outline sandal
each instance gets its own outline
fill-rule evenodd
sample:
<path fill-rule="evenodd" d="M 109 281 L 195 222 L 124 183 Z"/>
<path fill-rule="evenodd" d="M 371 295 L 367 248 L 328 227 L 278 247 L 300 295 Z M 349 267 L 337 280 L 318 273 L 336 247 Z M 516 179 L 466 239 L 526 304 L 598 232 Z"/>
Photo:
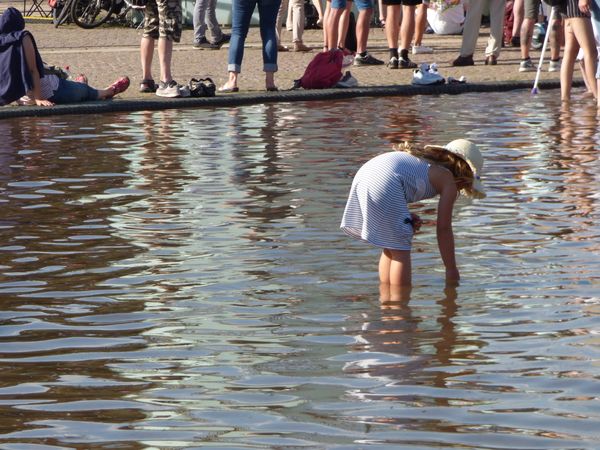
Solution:
<path fill-rule="evenodd" d="M 124 76 L 115 81 L 111 86 L 109 86 L 108 90 L 112 90 L 112 94 L 111 97 L 113 97 L 127 90 L 130 85 L 130 80 L 128 77 Z"/>
<path fill-rule="evenodd" d="M 145 79 L 141 81 L 141 82 L 139 90 L 140 93 L 152 93 L 156 92 L 157 88 L 158 87 L 153 79 Z"/>

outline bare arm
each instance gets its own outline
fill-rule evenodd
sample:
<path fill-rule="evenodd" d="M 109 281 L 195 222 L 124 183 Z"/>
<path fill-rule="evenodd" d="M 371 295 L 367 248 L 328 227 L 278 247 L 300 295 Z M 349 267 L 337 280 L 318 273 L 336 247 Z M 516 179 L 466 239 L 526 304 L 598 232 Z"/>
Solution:
<path fill-rule="evenodd" d="M 35 55 L 35 51 L 31 37 L 27 35 L 23 39 L 23 47 L 27 66 L 33 82 L 33 89 L 26 94 L 32 98 L 36 105 L 41 106 L 53 106 L 53 103 L 47 100 L 41 98 L 41 86 L 40 75 L 37 67 Z"/>
<path fill-rule="evenodd" d="M 430 170 L 430 178 L 434 186 L 440 195 L 438 206 L 437 226 L 436 231 L 438 244 L 442 260 L 446 269 L 446 281 L 453 282 L 457 282 L 460 278 L 459 272 L 456 263 L 454 239 L 452 225 L 452 214 L 454 205 L 457 195 L 457 187 L 453 175 L 445 169 L 438 167 L 432 167 Z"/>

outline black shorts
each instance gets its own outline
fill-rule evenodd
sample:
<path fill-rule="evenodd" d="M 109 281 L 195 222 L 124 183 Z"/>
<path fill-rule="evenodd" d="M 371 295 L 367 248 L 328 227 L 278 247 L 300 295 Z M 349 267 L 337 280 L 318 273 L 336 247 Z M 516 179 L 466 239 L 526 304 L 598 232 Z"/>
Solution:
<path fill-rule="evenodd" d="M 421 0 L 382 0 L 382 4 L 387 5 L 397 5 L 414 6 L 422 4 L 424 2 Z"/>

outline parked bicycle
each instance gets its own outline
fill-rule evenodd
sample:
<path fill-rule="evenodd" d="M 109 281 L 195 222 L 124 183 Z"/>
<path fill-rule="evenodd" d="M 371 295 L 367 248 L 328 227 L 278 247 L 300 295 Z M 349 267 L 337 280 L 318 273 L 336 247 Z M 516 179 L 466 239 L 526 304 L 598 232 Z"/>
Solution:
<path fill-rule="evenodd" d="M 107 22 L 111 17 L 115 18 L 118 22 L 134 25 L 140 22 L 142 14 L 140 10 L 144 8 L 145 4 L 144 0 L 59 0 L 53 10 L 53 16 L 55 28 L 69 21 L 73 22 L 80 27 L 86 29 L 90 29 L 95 28 Z"/>

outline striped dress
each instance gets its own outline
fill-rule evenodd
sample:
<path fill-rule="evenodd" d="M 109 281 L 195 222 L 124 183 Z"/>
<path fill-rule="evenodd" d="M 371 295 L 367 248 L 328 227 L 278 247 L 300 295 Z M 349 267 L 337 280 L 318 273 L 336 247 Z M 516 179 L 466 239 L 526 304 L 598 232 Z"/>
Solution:
<path fill-rule="evenodd" d="M 354 178 L 342 220 L 341 229 L 350 236 L 367 242 L 378 247 L 397 250 L 411 250 L 413 231 L 408 204 L 439 195 L 431 184 L 428 176 L 430 163 L 402 151 L 392 151 L 375 157 L 361 167 Z"/>
<path fill-rule="evenodd" d="M 589 16 L 581 12 L 579 8 L 578 0 L 566 0 L 563 5 L 560 6 L 560 11 L 563 17 L 568 18 L 589 18 Z M 592 3 L 597 0 L 591 0 Z"/>

